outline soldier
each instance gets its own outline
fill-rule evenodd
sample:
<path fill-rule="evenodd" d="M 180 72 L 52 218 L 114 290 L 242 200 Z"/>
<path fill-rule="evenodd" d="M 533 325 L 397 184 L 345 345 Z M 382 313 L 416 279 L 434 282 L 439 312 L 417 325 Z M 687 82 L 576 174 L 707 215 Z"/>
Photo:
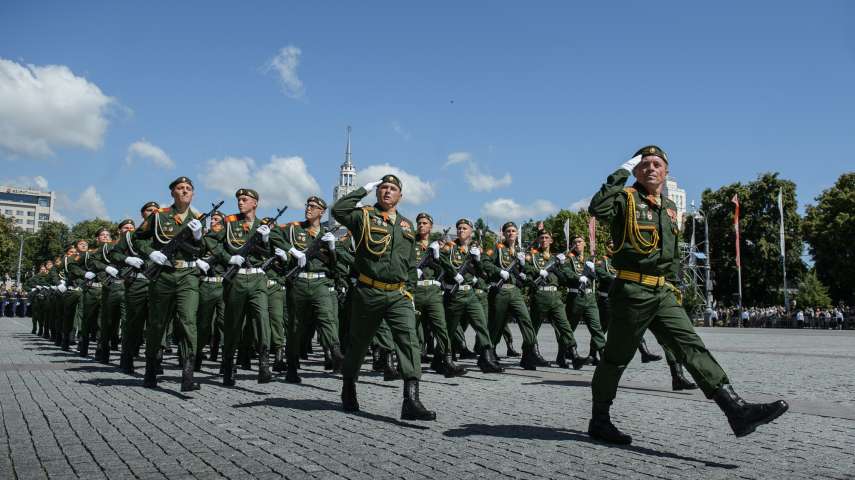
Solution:
<path fill-rule="evenodd" d="M 288 300 L 288 317 L 286 326 L 287 348 L 287 370 L 286 381 L 296 383 L 300 381 L 298 372 L 300 353 L 303 339 L 307 337 L 314 326 L 318 327 L 320 343 L 330 357 L 333 370 L 340 370 L 343 359 L 338 334 L 338 321 L 330 289 L 334 287 L 332 276 L 333 272 L 331 259 L 335 252 L 335 236 L 330 232 L 322 233 L 321 219 L 327 207 L 326 201 L 316 196 L 307 198 L 304 212 L 306 220 L 291 222 L 282 232 L 281 238 L 291 246 L 286 250 L 293 257 L 292 264 L 301 270 L 291 282 L 287 290 Z M 306 252 L 314 242 L 320 242 L 318 254 L 311 258 L 307 258 Z"/>
<path fill-rule="evenodd" d="M 463 218 L 456 221 L 457 239 L 442 247 L 441 261 L 444 269 L 444 278 L 453 281 L 452 292 L 447 292 L 446 301 L 446 315 L 448 331 L 456 331 L 462 319 L 475 329 L 475 349 L 479 352 L 478 365 L 483 373 L 500 373 L 505 371 L 498 362 L 487 326 L 485 311 L 481 302 L 472 290 L 480 277 L 487 276 L 483 265 L 490 262 L 481 262 L 481 247 L 472 243 L 473 226 L 470 220 Z"/>
<path fill-rule="evenodd" d="M 788 405 L 782 400 L 766 404 L 750 404 L 741 399 L 734 391 L 727 376 L 694 330 L 674 286 L 679 268 L 678 230 L 676 205 L 662 193 L 668 171 L 668 160 L 665 152 L 655 145 L 643 148 L 609 177 L 592 199 L 588 212 L 611 226 L 611 237 L 616 240 L 613 261 L 617 276 L 608 295 L 612 315 L 608 340 L 602 360 L 597 367 L 592 380 L 593 407 L 588 432 L 594 438 L 610 443 L 629 444 L 632 437 L 619 431 L 610 420 L 609 411 L 621 374 L 634 355 L 643 334 L 648 327 L 674 351 L 679 360 L 684 363 L 706 396 L 714 400 L 726 415 L 734 433 L 739 437 L 752 433 L 757 426 L 771 422 L 788 410 Z M 638 179 L 632 187 L 623 187 L 631 173 Z"/>
<path fill-rule="evenodd" d="M 125 266 L 122 276 L 125 280 L 125 306 L 126 310 L 125 321 L 121 335 L 121 344 L 120 369 L 126 373 L 132 374 L 134 370 L 133 362 L 143 342 L 143 334 L 149 313 L 149 281 L 143 272 L 146 266 L 151 264 L 150 260 L 144 260 L 142 252 L 137 250 L 136 241 L 136 232 L 133 223 L 123 225 L 118 242 L 110 251 L 110 259 L 114 264 Z M 140 208 L 140 215 L 143 221 L 150 215 L 158 211 L 159 207 L 157 202 L 149 201 Z"/>
<path fill-rule="evenodd" d="M 223 375 L 223 386 L 235 386 L 233 363 L 235 348 L 241 341 L 244 330 L 244 321 L 249 320 L 255 335 L 254 344 L 259 360 L 257 383 L 268 383 L 273 379 L 269 367 L 270 323 L 268 314 L 267 291 L 267 277 L 260 266 L 271 253 L 270 238 L 271 228 L 257 218 L 256 213 L 259 197 L 257 191 L 243 187 L 235 192 L 239 213 L 227 216 L 224 221 L 224 228 L 217 236 L 219 241 L 215 255 L 221 263 L 238 267 L 238 272 L 224 288 L 225 309 L 224 318 Z M 256 235 L 260 237 L 253 250 L 241 254 L 242 247 Z"/>
<path fill-rule="evenodd" d="M 179 337 L 183 359 L 181 392 L 197 390 L 201 387 L 193 379 L 193 370 L 196 347 L 196 314 L 198 306 L 199 271 L 196 260 L 203 233 L 203 226 L 198 218 L 202 216 L 191 207 L 194 191 L 192 180 L 182 175 L 169 184 L 173 203 L 170 207 L 161 208 L 149 215 L 135 235 L 135 249 L 161 268 L 160 274 L 149 282 L 149 304 L 150 312 L 146 329 L 146 366 L 144 386 L 148 388 L 156 388 L 158 370 L 162 356 L 161 346 L 167 326 L 175 317 L 180 328 Z M 186 227 L 191 234 L 176 251 L 174 258 L 169 258 L 162 251 Z"/>
<path fill-rule="evenodd" d="M 577 345 L 565 311 L 559 290 L 560 281 L 566 281 L 565 269 L 561 267 L 566 264 L 566 256 L 560 253 L 554 256 L 551 254 L 552 237 L 548 231 L 542 230 L 538 232 L 537 248 L 532 248 L 526 266 L 526 270 L 533 281 L 530 295 L 531 315 L 537 330 L 544 321 L 549 321 L 553 327 L 559 348 L 556 358 L 557 365 L 562 368 L 568 368 L 567 359 L 571 360 L 573 369 L 580 370 L 585 363 L 585 358 L 580 356 L 577 351 Z"/>
<path fill-rule="evenodd" d="M 194 365 L 194 372 L 201 371 L 204 346 L 210 343 L 213 361 L 215 349 L 219 347 L 220 333 L 224 322 L 223 318 L 225 306 L 223 292 L 223 276 L 226 265 L 217 259 L 216 254 L 220 241 L 219 236 L 223 229 L 223 221 L 225 217 L 221 212 L 217 211 L 210 216 L 210 227 L 208 231 L 202 238 L 202 246 L 200 250 L 200 257 L 209 267 L 200 278 L 199 293 L 199 302 L 196 315 L 197 343 Z"/>
<path fill-rule="evenodd" d="M 435 420 L 436 413 L 425 408 L 419 399 L 420 353 L 415 322 L 415 310 L 412 293 L 417 281 L 415 239 L 416 232 L 412 223 L 397 211 L 397 206 L 402 197 L 402 184 L 398 177 L 390 174 L 382 177 L 380 181 L 372 182 L 340 199 L 333 208 L 333 217 L 353 233 L 357 243 L 354 266 L 359 274 L 353 297 L 350 340 L 342 371 L 343 382 L 342 393 L 343 410 L 350 412 L 359 411 L 356 389 L 356 380 L 368 347 L 381 322 L 385 320 L 392 331 L 399 355 L 399 366 L 404 382 L 404 389 L 401 418 L 407 420 Z M 376 202 L 374 206 L 358 207 L 359 200 L 376 188 Z"/>
<path fill-rule="evenodd" d="M 601 326 L 595 292 L 595 269 L 594 258 L 585 256 L 586 241 L 580 236 L 577 235 L 571 238 L 571 250 L 568 254 L 570 261 L 565 270 L 568 288 L 568 294 L 565 308 L 573 332 L 580 322 L 586 323 L 591 338 L 588 360 L 592 365 L 597 365 L 599 361 L 599 354 L 604 346 L 606 340 Z"/>
<path fill-rule="evenodd" d="M 415 244 L 416 260 L 420 266 L 417 270 L 417 285 L 414 292 L 414 303 L 416 311 L 416 318 L 419 323 L 426 325 L 436 341 L 434 355 L 431 365 L 432 369 L 448 378 L 464 375 L 467 371 L 455 363 L 452 357 L 451 343 L 449 338 L 443 303 L 443 293 L 440 282 L 436 279 L 442 272 L 442 268 L 439 262 L 440 256 L 440 246 L 438 242 L 430 242 L 429 238 L 433 225 L 433 219 L 428 213 L 422 212 L 417 215 L 417 240 Z"/>
<path fill-rule="evenodd" d="M 80 309 L 80 341 L 78 345 L 78 352 L 81 357 L 88 356 L 90 337 L 95 333 L 100 312 L 102 279 L 105 274 L 99 271 L 95 261 L 95 254 L 89 251 L 89 243 L 85 240 L 78 240 L 76 247 L 78 255 L 74 268 L 83 279 L 81 286 L 82 290 L 80 303 L 82 307 Z"/>
<path fill-rule="evenodd" d="M 497 285 L 489 290 L 488 323 L 492 345 L 498 343 L 511 316 L 516 317 L 523 339 L 520 365 L 526 370 L 536 370 L 536 366 L 549 366 L 549 362 L 543 359 L 539 351 L 537 339 L 521 289 L 526 281 L 524 270 L 527 255 L 517 244 L 518 228 L 514 222 L 507 222 L 501 227 L 505 241 L 497 243 L 495 249 L 486 251 L 488 259 L 483 264 L 488 280 Z"/>
<path fill-rule="evenodd" d="M 72 242 L 65 247 L 65 254 L 61 261 L 64 280 L 58 287 L 62 295 L 62 319 L 59 332 L 61 349 L 69 352 L 72 341 L 72 333 L 77 306 L 81 295 L 79 285 L 83 279 L 80 270 L 74 267 L 77 257 L 76 242 Z"/>
<path fill-rule="evenodd" d="M 284 360 L 286 303 L 287 290 L 285 276 L 289 258 L 287 251 L 291 247 L 281 236 L 282 224 L 273 229 L 271 244 L 275 247 L 274 253 L 275 258 L 265 270 L 267 277 L 268 314 L 271 332 L 270 339 L 270 350 L 273 354 L 274 358 L 272 370 L 278 373 L 286 371 L 286 365 Z M 269 225 L 274 221 L 271 217 L 264 221 Z"/>
<path fill-rule="evenodd" d="M 109 229 L 101 227 L 96 234 L 99 245 L 97 250 L 92 252 L 94 267 L 102 274 L 101 309 L 99 332 L 100 331 L 98 346 L 95 355 L 96 360 L 106 365 L 109 361 L 111 344 L 117 344 L 118 328 L 122 317 L 124 293 L 123 281 L 119 276 L 119 270 L 112 263 L 110 256 L 110 251 L 114 245 Z M 134 224 L 131 219 L 120 222 L 120 227 Z"/>

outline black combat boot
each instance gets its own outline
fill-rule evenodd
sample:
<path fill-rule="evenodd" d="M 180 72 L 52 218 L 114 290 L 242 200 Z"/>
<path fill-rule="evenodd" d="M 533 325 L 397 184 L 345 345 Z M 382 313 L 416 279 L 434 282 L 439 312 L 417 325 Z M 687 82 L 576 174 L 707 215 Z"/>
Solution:
<path fill-rule="evenodd" d="M 382 372 L 384 367 L 383 349 L 379 347 L 372 347 L 372 371 L 378 372 Z"/>
<path fill-rule="evenodd" d="M 233 352 L 224 351 L 223 356 L 221 370 L 223 377 L 223 386 L 235 386 L 235 379 L 234 356 Z"/>
<path fill-rule="evenodd" d="M 648 363 L 661 360 L 663 358 L 660 356 L 652 353 L 648 348 L 645 340 L 642 338 L 639 344 L 638 349 L 641 355 L 641 363 Z"/>
<path fill-rule="evenodd" d="M 329 348 L 323 347 L 324 363 L 324 370 L 331 370 L 333 369 L 333 365 L 331 357 L 329 352 Z"/>
<path fill-rule="evenodd" d="M 436 413 L 426 409 L 419 399 L 419 381 L 415 379 L 410 379 L 404 381 L 404 397 L 402 405 L 401 420 L 417 420 L 432 421 L 436 419 Z"/>
<path fill-rule="evenodd" d="M 293 357 L 289 356 L 288 361 L 286 367 L 286 374 L 285 381 L 288 383 L 293 383 L 297 384 L 301 383 L 301 378 L 298 372 L 300 365 L 299 360 L 299 356 L 295 355 Z"/>
<path fill-rule="evenodd" d="M 275 350 L 274 357 L 274 362 L 272 368 L 273 371 L 279 373 L 286 371 L 286 365 L 283 356 L 283 349 L 280 347 Z"/>
<path fill-rule="evenodd" d="M 580 356 L 575 345 L 569 348 L 568 354 L 570 358 L 572 366 L 574 370 L 580 370 L 587 362 L 587 358 Z"/>
<path fill-rule="evenodd" d="M 360 408 L 358 403 L 356 389 L 356 380 L 352 378 L 343 378 L 343 383 L 341 395 L 343 410 L 347 412 L 359 412 Z"/>
<path fill-rule="evenodd" d="M 437 374 L 445 374 L 445 363 L 443 357 L 438 354 L 435 354 L 430 362 L 430 368 L 434 370 Z"/>
<path fill-rule="evenodd" d="M 193 371 L 195 372 L 199 372 L 201 371 L 202 363 L 203 365 L 204 356 L 203 352 L 201 348 L 200 347 L 196 353 L 195 358 L 193 364 Z"/>
<path fill-rule="evenodd" d="M 539 351 L 539 347 L 536 342 L 533 347 L 533 352 L 536 365 L 542 367 L 550 367 L 550 362 L 543 358 Z"/>
<path fill-rule="evenodd" d="M 559 368 L 569 369 L 570 367 L 567 361 L 566 354 L 567 356 L 567 350 L 565 346 L 559 345 L 559 349 L 555 360 L 556 364 Z"/>
<path fill-rule="evenodd" d="M 451 354 L 446 354 L 442 357 L 443 369 L 443 374 L 445 378 L 451 378 L 466 375 L 467 371 L 464 367 L 456 364 L 453 360 Z"/>
<path fill-rule="evenodd" d="M 132 355 L 130 349 L 126 350 L 122 350 L 120 358 L 120 370 L 124 373 L 129 375 L 133 375 L 134 371 L 134 359 Z"/>
<path fill-rule="evenodd" d="M 156 374 L 160 375 L 164 374 L 163 363 L 163 356 L 165 349 L 161 348 L 160 350 L 159 348 L 156 358 Z"/>
<path fill-rule="evenodd" d="M 458 352 L 459 354 L 459 358 L 462 359 L 473 359 L 477 358 L 477 355 L 473 352 L 471 351 L 464 345 L 460 351 Z"/>
<path fill-rule="evenodd" d="M 182 370 L 181 392 L 187 392 L 194 391 L 200 389 L 200 384 L 194 381 L 194 364 L 193 357 L 188 355 L 184 360 Z"/>
<path fill-rule="evenodd" d="M 520 361 L 520 365 L 523 369 L 532 371 L 537 370 L 537 363 L 535 355 L 532 346 L 523 346 L 522 357 Z"/>
<path fill-rule="evenodd" d="M 220 341 L 219 334 L 215 333 L 212 337 L 210 346 L 209 361 L 217 361 L 220 345 Z"/>
<path fill-rule="evenodd" d="M 384 362 L 383 377 L 384 381 L 392 381 L 400 379 L 401 377 L 396 367 L 395 356 L 394 352 L 387 349 L 384 353 Z"/>
<path fill-rule="evenodd" d="M 104 345 L 99 344 L 96 349 L 94 359 L 98 362 L 104 364 L 109 364 L 109 358 L 110 354 L 109 352 L 109 348 L 104 348 Z"/>
<path fill-rule="evenodd" d="M 157 388 L 157 360 L 154 358 L 148 358 L 147 356 L 146 361 L 145 373 L 143 386 L 146 388 Z"/>
<path fill-rule="evenodd" d="M 239 348 L 238 353 L 238 364 L 240 369 L 245 370 L 251 370 L 251 358 L 249 349 L 245 348 Z"/>
<path fill-rule="evenodd" d="M 592 417 L 589 423 L 588 434 L 593 438 L 608 443 L 622 445 L 631 445 L 632 437 L 621 432 L 617 428 L 610 420 L 609 409 L 612 402 L 594 402 L 592 409 Z"/>
<path fill-rule="evenodd" d="M 273 378 L 270 370 L 269 363 L 269 352 L 266 346 L 259 351 L 258 356 L 259 367 L 257 381 L 259 383 L 269 383 Z"/>
<path fill-rule="evenodd" d="M 669 363 L 669 366 L 672 378 L 672 390 L 677 391 L 698 389 L 697 385 L 687 378 L 684 373 L 682 365 L 679 363 Z"/>
<path fill-rule="evenodd" d="M 84 357 L 88 356 L 89 350 L 89 344 L 90 340 L 88 335 L 83 335 L 79 343 L 78 348 L 78 352 L 80 357 Z"/>
<path fill-rule="evenodd" d="M 341 350 L 340 345 L 335 344 L 330 347 L 330 351 L 329 351 L 332 368 L 333 373 L 340 373 L 344 360 L 344 356 Z"/>
<path fill-rule="evenodd" d="M 599 355 L 599 351 L 595 350 L 596 349 L 591 349 L 589 353 L 589 357 L 586 359 L 586 363 L 591 365 L 594 366 L 598 365 L 600 360 Z"/>
<path fill-rule="evenodd" d="M 60 334 L 61 339 L 61 343 L 60 343 L 62 351 L 70 351 L 71 335 L 70 333 Z"/>
<path fill-rule="evenodd" d="M 500 365 L 492 348 L 484 348 L 482 351 L 477 363 L 483 373 L 500 373 L 504 372 L 504 368 Z"/>
<path fill-rule="evenodd" d="M 755 431 L 756 427 L 773 421 L 788 410 L 788 404 L 782 400 L 764 404 L 757 404 L 747 403 L 734 392 L 731 385 L 725 384 L 713 393 L 713 398 L 722 411 L 726 414 L 730 425 L 734 433 L 738 437 L 745 436 Z"/>

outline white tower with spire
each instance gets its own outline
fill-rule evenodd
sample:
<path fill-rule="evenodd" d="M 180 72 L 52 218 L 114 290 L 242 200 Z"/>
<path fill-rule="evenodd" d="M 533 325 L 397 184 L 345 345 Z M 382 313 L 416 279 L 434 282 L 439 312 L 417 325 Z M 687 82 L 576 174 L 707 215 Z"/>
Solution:
<path fill-rule="evenodd" d="M 341 198 L 350 193 L 356 189 L 355 182 L 356 170 L 352 162 L 351 141 L 351 127 L 347 126 L 346 140 L 345 161 L 341 165 L 338 185 L 334 188 L 332 205 Z M 331 217 L 329 222 L 333 225 L 339 224 Z"/>

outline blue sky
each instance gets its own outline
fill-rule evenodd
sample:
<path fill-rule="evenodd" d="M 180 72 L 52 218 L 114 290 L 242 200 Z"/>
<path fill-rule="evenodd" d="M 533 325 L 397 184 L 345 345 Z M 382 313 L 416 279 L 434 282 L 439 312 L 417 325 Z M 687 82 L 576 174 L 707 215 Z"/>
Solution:
<path fill-rule="evenodd" d="M 510 217 L 541 217 L 589 198 L 606 176 L 639 147 L 656 142 L 670 154 L 673 174 L 693 199 L 705 188 L 754 179 L 759 172 L 777 171 L 798 184 L 799 203 L 809 202 L 843 172 L 853 170 L 855 143 L 855 4 L 845 2 L 616 2 L 605 6 L 563 2 L 433 2 L 417 5 L 399 2 L 4 2 L 0 7 L 0 180 L 22 183 L 40 175 L 60 196 L 60 212 L 69 222 L 98 214 L 116 219 L 135 214 L 143 201 L 168 199 L 167 184 L 178 175 L 190 175 L 198 189 L 197 208 L 222 198 L 234 209 L 231 193 L 236 186 L 259 187 L 265 212 L 286 201 L 291 207 L 286 219 L 296 218 L 308 193 L 330 198 L 343 157 L 345 126 L 353 126 L 353 160 L 358 168 L 380 173 L 388 164 L 405 173 L 405 215 L 430 210 L 441 225 L 463 216 L 488 216 L 493 224 Z"/>

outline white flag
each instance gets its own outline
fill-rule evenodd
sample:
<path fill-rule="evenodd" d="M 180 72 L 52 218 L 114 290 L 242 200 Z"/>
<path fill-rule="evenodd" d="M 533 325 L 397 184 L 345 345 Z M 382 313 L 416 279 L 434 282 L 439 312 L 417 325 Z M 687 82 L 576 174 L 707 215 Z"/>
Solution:
<path fill-rule="evenodd" d="M 784 217 L 782 195 L 782 189 L 779 189 L 778 196 L 778 205 L 780 217 L 780 246 L 781 256 L 785 258 L 785 247 L 784 224 Z"/>

